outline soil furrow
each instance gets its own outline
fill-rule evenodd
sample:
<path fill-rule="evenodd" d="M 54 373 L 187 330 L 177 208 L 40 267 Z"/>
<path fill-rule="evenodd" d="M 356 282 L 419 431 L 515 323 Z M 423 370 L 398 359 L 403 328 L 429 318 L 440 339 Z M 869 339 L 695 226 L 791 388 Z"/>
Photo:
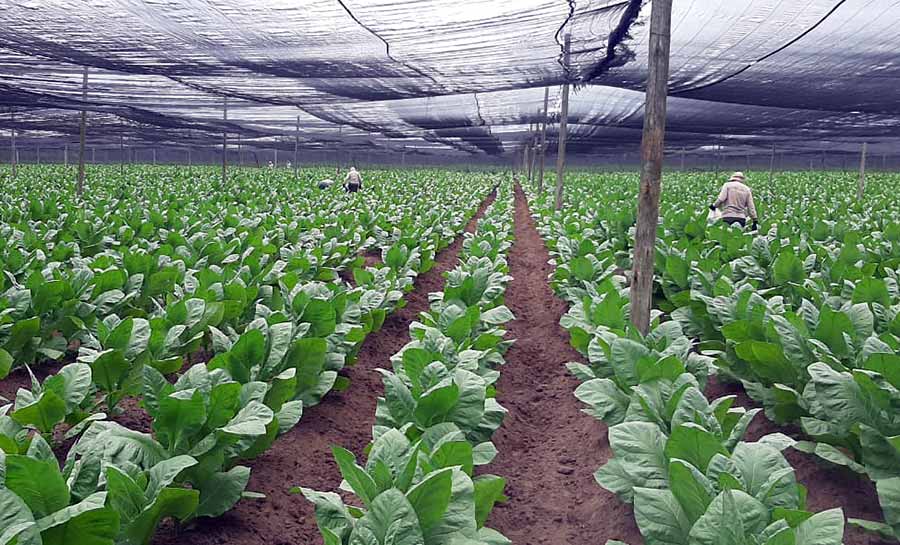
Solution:
<path fill-rule="evenodd" d="M 438 254 L 434 268 L 416 278 L 415 289 L 405 296 L 406 306 L 390 315 L 379 332 L 372 334 L 365 340 L 356 365 L 345 370 L 352 383 L 347 391 L 329 393 L 319 405 L 305 411 L 298 426 L 277 440 L 273 447 L 252 463 L 252 473 L 248 490 L 265 493 L 265 501 L 243 500 L 232 510 L 218 518 L 200 520 L 187 531 L 179 534 L 169 527 L 161 530 L 153 541 L 154 545 L 172 545 L 189 543 L 193 545 L 221 544 L 234 545 L 302 545 L 323 543 L 316 525 L 313 506 L 301 496 L 288 493 L 291 486 L 300 485 L 322 491 L 336 491 L 342 478 L 331 454 L 331 445 L 340 445 L 352 451 L 359 457 L 370 440 L 377 399 L 384 388 L 376 368 L 390 368 L 389 358 L 409 342 L 408 327 L 420 312 L 428 309 L 428 293 L 441 290 L 444 282 L 443 274 L 456 266 L 464 237 L 461 233 L 452 244 Z M 481 205 L 477 213 L 464 230 L 473 233 L 477 222 L 494 198 L 493 193 Z"/>
<path fill-rule="evenodd" d="M 499 454 L 488 470 L 507 479 L 507 503 L 499 505 L 491 515 L 487 525 L 502 532 L 517 545 L 595 545 L 612 538 L 639 544 L 640 538 L 630 508 L 597 485 L 592 473 L 611 456 L 605 425 L 580 411 L 573 393 L 578 384 L 564 366 L 568 361 L 581 361 L 581 356 L 569 345 L 567 333 L 559 326 L 559 320 L 567 309 L 565 302 L 555 296 L 547 283 L 552 270 L 548 253 L 530 215 L 524 192 L 516 187 L 515 240 L 509 254 L 510 275 L 514 277 L 507 288 L 506 303 L 517 318 L 509 327 L 510 337 L 517 340 L 508 352 L 498 385 L 498 401 L 510 411 L 494 438 Z"/>

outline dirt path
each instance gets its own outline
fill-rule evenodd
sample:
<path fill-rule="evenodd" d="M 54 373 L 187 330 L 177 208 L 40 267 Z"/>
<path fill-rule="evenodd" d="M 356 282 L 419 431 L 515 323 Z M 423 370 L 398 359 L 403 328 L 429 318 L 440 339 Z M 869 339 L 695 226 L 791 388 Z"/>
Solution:
<path fill-rule="evenodd" d="M 605 425 L 580 411 L 578 402 L 573 394 L 578 382 L 568 374 L 565 363 L 582 359 L 568 343 L 568 335 L 559 325 L 559 319 L 567 310 L 566 304 L 554 295 L 547 282 L 551 270 L 548 253 L 529 213 L 524 192 L 516 187 L 515 240 L 509 254 L 510 274 L 514 277 L 507 290 L 506 303 L 517 318 L 510 326 L 510 336 L 517 340 L 506 356 L 507 364 L 502 368 L 498 388 L 498 400 L 511 412 L 493 438 L 500 454 L 486 470 L 506 478 L 509 501 L 494 510 L 487 524 L 507 535 L 515 545 L 597 545 L 609 539 L 620 539 L 635 545 L 641 541 L 630 508 L 595 483 L 593 472 L 611 456 Z"/>
<path fill-rule="evenodd" d="M 323 491 L 335 491 L 342 479 L 331 454 L 331 446 L 337 444 L 351 450 L 359 457 L 370 440 L 377 398 L 384 389 L 375 368 L 390 368 L 389 358 L 409 341 L 408 326 L 421 312 L 428 309 L 428 293 L 443 289 L 443 273 L 455 267 L 463 239 L 461 234 L 453 243 L 438 255 L 433 269 L 417 278 L 414 290 L 404 296 L 408 304 L 387 318 L 381 331 L 369 336 L 364 343 L 356 365 L 346 371 L 352 385 L 346 392 L 331 392 L 321 404 L 306 411 L 297 427 L 281 438 L 262 456 L 251 464 L 253 469 L 248 490 L 265 493 L 266 497 L 263 501 L 244 500 L 228 513 L 215 519 L 204 519 L 187 531 L 178 535 L 170 528 L 162 528 L 154 540 L 154 545 L 212 545 L 302 545 L 322 543 L 311 504 L 301 496 L 289 494 L 289 487 L 300 485 Z M 494 196 L 490 195 L 464 230 L 471 232 Z"/>

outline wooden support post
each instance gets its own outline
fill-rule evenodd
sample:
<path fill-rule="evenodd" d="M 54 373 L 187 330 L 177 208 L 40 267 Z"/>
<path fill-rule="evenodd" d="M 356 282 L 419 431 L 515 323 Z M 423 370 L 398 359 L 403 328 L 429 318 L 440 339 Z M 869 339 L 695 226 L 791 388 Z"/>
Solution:
<path fill-rule="evenodd" d="M 152 148 L 152 164 L 155 166 L 157 164 L 157 160 L 156 147 Z"/>
<path fill-rule="evenodd" d="M 11 138 L 10 159 L 12 176 L 14 179 L 17 175 L 18 167 L 16 141 L 16 135 L 14 111 L 10 108 L 11 134 Z"/>
<path fill-rule="evenodd" d="M 92 152 L 91 164 L 96 164 L 96 147 L 94 146 L 92 146 L 91 150 Z"/>
<path fill-rule="evenodd" d="M 538 178 L 538 194 L 543 193 L 543 184 L 545 167 L 546 151 L 546 137 L 548 118 L 549 87 L 545 87 L 541 128 L 540 149 L 540 156 Z"/>
<path fill-rule="evenodd" d="M 227 97 L 225 97 L 223 101 L 223 119 L 224 123 L 223 130 L 222 165 L 222 186 L 224 187 L 227 182 L 227 154 L 228 148 L 227 125 Z"/>
<path fill-rule="evenodd" d="M 238 166 L 243 167 L 242 142 L 242 136 L 240 132 L 237 135 L 237 148 L 238 158 L 237 162 Z"/>
<path fill-rule="evenodd" d="M 63 152 L 64 166 L 67 167 L 68 165 L 68 143 L 64 144 L 64 154 Z"/>
<path fill-rule="evenodd" d="M 278 164 L 278 147 L 274 148 L 274 159 L 273 164 L 274 162 L 274 167 L 277 168 Z M 277 147 L 277 142 L 276 145 Z"/>
<path fill-rule="evenodd" d="M 671 28 L 672 0 L 656 0 L 652 3 L 649 50 L 649 70 L 642 141 L 642 163 L 633 266 L 633 276 L 630 291 L 631 321 L 643 335 L 649 331 L 655 258 L 655 247 L 658 219 L 665 135 Z"/>
<path fill-rule="evenodd" d="M 772 184 L 774 177 L 775 166 L 776 154 L 776 147 L 774 143 L 773 143 L 772 147 L 770 163 L 770 170 L 769 183 Z"/>
<path fill-rule="evenodd" d="M 557 160 L 557 178 L 555 196 L 555 210 L 561 210 L 563 202 L 563 191 L 565 168 L 565 159 L 567 139 L 567 123 L 570 86 L 568 80 L 563 86 L 562 91 L 562 99 L 559 128 Z M 570 60 L 571 36 L 568 32 L 565 36 L 564 47 L 564 66 L 568 69 Z"/>
<path fill-rule="evenodd" d="M 126 156 L 125 157 L 124 139 L 124 135 L 120 135 L 120 174 L 124 175 L 125 166 L 125 162 Z"/>
<path fill-rule="evenodd" d="M 866 181 L 866 168 L 867 148 L 867 144 L 865 141 L 862 146 L 859 171 L 859 180 L 857 194 L 857 200 L 861 200 L 864 194 Z"/>
<path fill-rule="evenodd" d="M 40 146 L 37 146 L 36 149 L 36 161 L 37 165 L 40 165 L 41 164 L 40 159 Z"/>
<path fill-rule="evenodd" d="M 79 149 L 79 158 L 78 175 L 76 189 L 77 196 L 82 196 L 84 190 L 85 168 L 85 153 L 86 125 L 87 113 L 86 109 L 82 109 L 81 114 Z M 88 73 L 88 68 L 84 66 L 83 73 L 82 101 L 86 103 L 87 97 Z"/>
<path fill-rule="evenodd" d="M 295 136 L 294 159 L 294 173 L 295 179 L 298 175 L 299 164 L 298 160 L 299 140 L 300 116 L 298 114 L 296 122 Z"/>

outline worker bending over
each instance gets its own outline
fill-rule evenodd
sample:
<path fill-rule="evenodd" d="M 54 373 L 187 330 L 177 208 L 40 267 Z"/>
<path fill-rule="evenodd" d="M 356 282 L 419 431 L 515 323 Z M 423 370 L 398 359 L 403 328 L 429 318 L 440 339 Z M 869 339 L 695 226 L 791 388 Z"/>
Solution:
<path fill-rule="evenodd" d="M 748 217 L 752 220 L 754 230 L 758 228 L 758 218 L 751 190 L 745 183 L 745 175 L 740 172 L 735 172 L 723 186 L 716 201 L 710 207 L 711 211 L 721 211 L 721 220 L 730 225 L 738 224 L 745 227 Z"/>
<path fill-rule="evenodd" d="M 349 193 L 355 192 L 362 188 L 362 180 L 361 176 L 355 167 L 351 167 L 345 179 L 344 184 L 345 189 Z"/>

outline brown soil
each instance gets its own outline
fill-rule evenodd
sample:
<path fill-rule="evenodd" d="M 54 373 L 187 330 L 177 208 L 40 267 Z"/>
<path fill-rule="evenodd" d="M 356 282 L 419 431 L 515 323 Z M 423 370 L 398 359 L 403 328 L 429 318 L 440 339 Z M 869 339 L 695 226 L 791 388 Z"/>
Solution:
<path fill-rule="evenodd" d="M 302 486 L 324 491 L 336 491 L 342 478 L 331 454 L 331 445 L 340 445 L 352 451 L 360 458 L 370 440 L 377 398 L 383 389 L 380 377 L 374 370 L 378 368 L 390 368 L 389 358 L 409 341 L 408 328 L 420 312 L 428 309 L 428 292 L 441 290 L 444 282 L 443 274 L 455 267 L 463 239 L 460 235 L 452 244 L 438 255 L 433 269 L 417 278 L 414 291 L 406 295 L 407 305 L 387 318 L 381 331 L 369 336 L 364 343 L 356 365 L 346 370 L 352 386 L 344 392 L 331 392 L 321 404 L 306 411 L 297 427 L 277 440 L 276 444 L 258 459 L 250 463 L 253 469 L 248 489 L 266 494 L 265 501 L 244 500 L 222 517 L 201 520 L 185 531 L 178 533 L 170 526 L 163 527 L 152 542 L 156 545 L 190 544 L 195 545 L 219 544 L 236 545 L 301 545 L 322 543 L 311 504 L 301 496 L 288 493 L 291 486 Z M 476 222 L 493 199 L 492 194 L 481 206 L 466 228 L 470 232 L 474 230 Z"/>
<path fill-rule="evenodd" d="M 566 303 L 553 295 L 546 279 L 552 271 L 548 253 L 530 215 L 524 193 L 516 188 L 515 241 L 508 256 L 512 280 L 506 293 L 506 303 L 517 318 L 509 327 L 510 337 L 517 340 L 508 352 L 498 385 L 498 401 L 510 411 L 494 438 L 499 454 L 488 470 L 507 479 L 508 503 L 497 505 L 487 524 L 503 533 L 517 545 L 596 545 L 612 538 L 633 544 L 641 542 L 630 507 L 600 487 L 593 478 L 593 472 L 611 457 L 605 425 L 580 411 L 574 392 L 578 382 L 566 371 L 565 362 L 583 361 L 579 353 L 569 346 L 567 333 L 558 324 L 567 309 Z"/>
<path fill-rule="evenodd" d="M 842 508 L 846 517 L 879 521 L 883 520 L 874 484 L 866 478 L 851 471 L 820 462 L 818 458 L 789 448 L 784 454 L 795 470 L 798 481 L 808 489 L 807 507 L 811 511 L 816 512 L 838 507 Z M 762 413 L 756 417 L 748 430 L 745 440 L 754 441 L 767 434 L 780 432 L 798 440 L 807 439 L 797 426 L 780 426 L 769 420 Z M 749 408 L 760 406 L 747 396 L 741 385 L 723 383 L 711 377 L 706 392 L 708 398 L 713 399 L 728 395 L 737 395 L 735 405 Z M 891 543 L 848 525 L 845 531 L 844 545 L 885 545 Z"/>

